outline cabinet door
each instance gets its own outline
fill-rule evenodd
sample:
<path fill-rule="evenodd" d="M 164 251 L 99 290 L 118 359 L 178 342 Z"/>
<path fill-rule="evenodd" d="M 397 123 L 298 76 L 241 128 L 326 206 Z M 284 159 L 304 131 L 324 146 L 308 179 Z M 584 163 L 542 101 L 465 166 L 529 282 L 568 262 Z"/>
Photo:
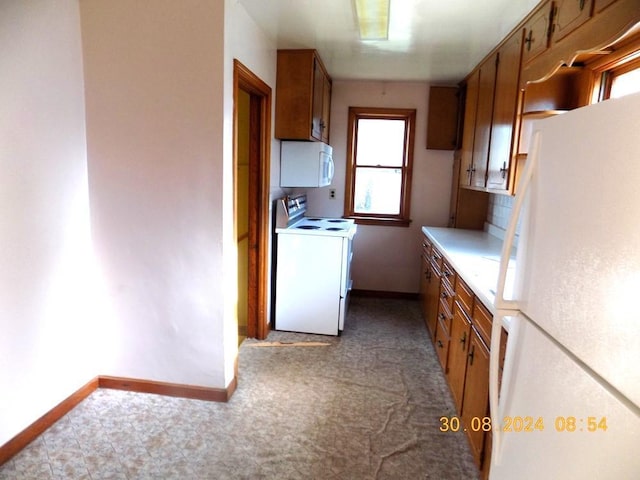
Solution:
<path fill-rule="evenodd" d="M 322 113 L 321 125 L 322 129 L 322 135 L 321 137 L 322 141 L 328 144 L 329 143 L 330 123 L 330 113 L 331 91 L 332 90 L 331 85 L 329 78 L 325 75 L 323 78 L 323 90 Z"/>
<path fill-rule="evenodd" d="M 551 19 L 552 6 L 552 2 L 546 2 L 533 14 L 530 19 L 525 25 L 523 59 L 523 63 L 528 63 L 546 50 L 549 45 L 549 35 Z"/>
<path fill-rule="evenodd" d="M 420 289 L 420 293 L 421 309 L 423 318 L 427 327 L 429 326 L 427 321 L 428 317 L 428 293 L 429 277 L 431 273 L 428 259 L 423 255 L 421 257 L 421 266 Z"/>
<path fill-rule="evenodd" d="M 440 301 L 439 306 L 438 318 L 437 322 L 435 341 L 436 350 L 439 360 L 444 372 L 447 373 L 447 364 L 450 341 L 450 337 L 447 328 L 445 324 L 450 317 L 444 302 Z"/>
<path fill-rule="evenodd" d="M 325 77 L 324 73 L 317 59 L 314 59 L 314 75 L 313 88 L 312 111 L 312 129 L 311 133 L 314 138 L 321 141 L 323 136 L 324 125 L 323 118 L 323 101 Z"/>
<path fill-rule="evenodd" d="M 306 49 L 304 50 L 278 50 L 277 59 L 275 125 L 275 137 L 280 139 L 293 140 L 315 140 L 329 142 L 329 121 L 331 94 L 331 80 L 315 50 Z"/>
<path fill-rule="evenodd" d="M 429 92 L 428 116 L 427 131 L 427 141 L 426 148 L 440 150 L 454 150 L 458 142 L 457 135 L 458 121 L 459 89 L 455 87 L 431 86 Z"/>
<path fill-rule="evenodd" d="M 498 52 L 498 61 L 495 90 L 495 95 L 488 167 L 487 185 L 489 189 L 505 190 L 509 189 L 509 174 L 514 142 L 513 136 L 519 93 L 519 76 L 521 63 L 523 31 L 518 31 L 505 42 Z"/>
<path fill-rule="evenodd" d="M 468 79 L 466 86 L 464 114 L 462 147 L 461 152 L 461 163 L 459 181 L 461 186 L 470 186 L 473 166 L 473 149 L 478 99 L 480 73 L 477 68 Z"/>
<path fill-rule="evenodd" d="M 447 376 L 458 414 L 462 411 L 462 407 L 468 351 L 470 339 L 471 325 L 469 320 L 456 300 L 454 304 L 454 308 L 450 339 L 448 366 Z"/>
<path fill-rule="evenodd" d="M 554 43 L 561 40 L 585 22 L 591 17 L 592 5 L 592 0 L 555 0 L 555 7 L 552 36 Z"/>
<path fill-rule="evenodd" d="M 473 155 L 472 161 L 473 163 L 471 179 L 471 186 L 482 188 L 486 187 L 486 177 L 493 110 L 496 77 L 497 53 L 494 53 L 481 64 L 479 71 L 479 87 L 474 140 Z"/>
<path fill-rule="evenodd" d="M 594 0 L 595 4 L 594 12 L 597 13 L 601 12 L 603 10 L 610 5 L 616 1 L 617 0 Z"/>
<path fill-rule="evenodd" d="M 484 431 L 476 424 L 488 415 L 489 365 L 489 353 L 488 349 L 478 335 L 475 328 L 471 328 L 469 351 L 467 355 L 467 362 L 462 409 L 462 418 L 476 463 L 480 466 L 481 462 L 484 443 Z"/>
<path fill-rule="evenodd" d="M 426 315 L 425 320 L 433 341 L 436 337 L 436 327 L 438 320 L 438 304 L 440 297 L 440 273 L 433 264 L 432 262 L 427 262 L 427 279 L 425 301 L 425 311 Z"/>

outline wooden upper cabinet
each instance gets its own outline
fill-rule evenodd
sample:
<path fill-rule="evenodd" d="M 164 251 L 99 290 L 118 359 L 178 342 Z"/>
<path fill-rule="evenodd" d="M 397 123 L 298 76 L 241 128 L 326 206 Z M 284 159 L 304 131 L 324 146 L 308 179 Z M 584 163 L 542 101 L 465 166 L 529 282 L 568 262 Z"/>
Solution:
<path fill-rule="evenodd" d="M 427 129 L 427 141 L 426 148 L 440 150 L 453 150 L 457 147 L 459 90 L 457 87 L 435 86 L 431 86 L 429 92 L 428 120 Z"/>
<path fill-rule="evenodd" d="M 487 188 L 491 190 L 508 190 L 510 181 L 511 161 L 514 147 L 516 143 L 513 135 L 519 96 L 519 78 L 522 54 L 523 36 L 524 30 L 517 32 L 507 39 L 498 52 L 498 59 L 490 145 L 487 178 Z"/>
<path fill-rule="evenodd" d="M 312 115 L 312 135 L 315 139 L 319 139 L 327 144 L 329 139 L 329 125 L 330 105 L 331 85 L 327 74 L 322 66 L 318 57 L 314 58 L 314 83 L 313 92 Z"/>
<path fill-rule="evenodd" d="M 486 185 L 486 178 L 493 110 L 497 61 L 497 52 L 490 56 L 480 65 L 479 72 L 479 83 L 478 98 L 473 149 L 473 164 L 471 178 L 471 187 L 484 188 Z"/>
<path fill-rule="evenodd" d="M 595 13 L 599 13 L 607 7 L 616 1 L 617 0 L 594 0 L 594 11 Z"/>
<path fill-rule="evenodd" d="M 549 48 L 549 38 L 552 10 L 553 7 L 552 2 L 546 2 L 539 7 L 530 17 L 524 26 L 524 38 L 523 63 L 527 63 L 531 61 Z"/>
<path fill-rule="evenodd" d="M 568 35 L 585 22 L 591 17 L 593 0 L 554 0 L 553 26 L 551 36 L 554 43 L 558 42 Z"/>
<path fill-rule="evenodd" d="M 276 98 L 275 127 L 275 137 L 280 139 L 297 140 L 312 140 L 328 142 L 331 93 L 331 80 L 320 58 L 315 50 L 279 50 L 277 57 Z"/>
<path fill-rule="evenodd" d="M 469 77 L 467 81 L 466 86 L 462 142 L 459 182 L 461 186 L 470 186 L 473 166 L 473 149 L 475 133 L 475 128 L 478 100 L 480 72 L 477 68 Z"/>

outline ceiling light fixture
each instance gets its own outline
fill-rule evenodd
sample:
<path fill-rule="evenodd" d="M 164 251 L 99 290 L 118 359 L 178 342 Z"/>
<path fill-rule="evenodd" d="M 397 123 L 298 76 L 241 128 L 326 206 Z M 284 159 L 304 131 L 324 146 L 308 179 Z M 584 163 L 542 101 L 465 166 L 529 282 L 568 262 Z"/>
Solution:
<path fill-rule="evenodd" d="M 390 0 L 355 0 L 356 11 L 358 22 L 361 40 L 388 40 Z"/>

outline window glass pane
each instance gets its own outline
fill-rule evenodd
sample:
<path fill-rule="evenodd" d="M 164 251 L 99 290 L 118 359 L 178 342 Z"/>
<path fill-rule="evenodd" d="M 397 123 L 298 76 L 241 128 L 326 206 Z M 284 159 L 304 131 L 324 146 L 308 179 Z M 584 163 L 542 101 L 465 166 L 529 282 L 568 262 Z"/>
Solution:
<path fill-rule="evenodd" d="M 403 165 L 404 149 L 405 120 L 379 119 L 359 119 L 358 122 L 356 165 L 377 166 L 396 166 L 400 167 Z"/>
<path fill-rule="evenodd" d="M 354 209 L 355 213 L 399 215 L 400 211 L 400 201 L 401 195 L 402 173 L 402 169 L 374 168 L 361 167 L 356 169 L 355 176 Z"/>
<path fill-rule="evenodd" d="M 617 75 L 613 78 L 611 86 L 610 98 L 617 98 L 640 91 L 640 68 L 625 73 Z"/>

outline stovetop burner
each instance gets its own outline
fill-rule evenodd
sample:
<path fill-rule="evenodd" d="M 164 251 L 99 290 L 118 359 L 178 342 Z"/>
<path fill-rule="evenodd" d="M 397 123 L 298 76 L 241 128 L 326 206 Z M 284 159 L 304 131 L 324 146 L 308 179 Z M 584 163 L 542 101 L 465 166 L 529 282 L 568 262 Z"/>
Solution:
<path fill-rule="evenodd" d="M 356 226 L 353 219 L 337 218 L 329 218 L 312 216 L 308 217 L 305 216 L 307 203 L 305 194 L 300 195 L 284 197 L 278 201 L 276 206 L 275 231 L 277 234 L 286 233 L 305 235 L 324 235 L 338 237 L 347 237 L 352 238 L 356 231 Z"/>

